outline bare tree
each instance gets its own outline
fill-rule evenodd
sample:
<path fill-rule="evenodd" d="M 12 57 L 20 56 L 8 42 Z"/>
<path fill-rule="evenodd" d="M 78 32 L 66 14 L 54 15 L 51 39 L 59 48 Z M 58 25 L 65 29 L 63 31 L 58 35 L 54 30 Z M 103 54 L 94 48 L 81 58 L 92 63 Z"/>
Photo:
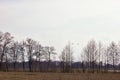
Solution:
<path fill-rule="evenodd" d="M 7 45 L 5 50 L 5 54 L 3 58 L 3 62 L 4 66 L 1 67 L 3 67 L 2 70 L 8 71 L 9 70 L 9 66 L 8 63 L 13 60 L 13 56 L 11 56 L 12 54 L 11 50 L 10 47 L 11 49 L 11 44 Z"/>
<path fill-rule="evenodd" d="M 104 50 L 103 56 L 102 60 L 104 64 L 104 68 L 103 72 L 106 72 L 104 73 L 108 72 L 110 59 L 109 56 L 109 48 L 107 46 Z"/>
<path fill-rule="evenodd" d="M 49 71 L 50 70 L 50 66 L 51 62 L 52 58 L 51 60 L 52 54 L 54 56 L 56 54 L 55 49 L 56 48 L 52 47 L 47 46 L 45 47 L 44 48 L 44 54 L 45 56 L 48 61 L 47 70 Z"/>
<path fill-rule="evenodd" d="M 61 66 L 62 70 L 60 71 L 65 72 L 65 68 L 66 58 L 66 53 L 64 52 L 66 52 L 64 48 L 60 56 L 59 57 L 59 58 L 61 62 Z"/>
<path fill-rule="evenodd" d="M 72 72 L 72 67 L 73 57 L 73 53 L 70 43 L 67 45 L 66 45 L 62 52 L 62 54 L 60 56 L 60 60 L 62 61 L 63 71 L 66 72 Z"/>
<path fill-rule="evenodd" d="M 101 43 L 99 41 L 98 48 L 98 55 L 99 53 L 98 57 L 99 55 L 98 59 L 99 57 L 98 64 L 99 64 L 98 67 L 98 71 L 99 73 L 101 69 L 101 65 L 100 61 L 101 57 Z"/>
<path fill-rule="evenodd" d="M 106 54 L 105 46 L 104 48 L 103 45 L 101 42 L 99 42 L 98 47 L 98 72 L 101 72 L 102 70 L 103 60 L 103 56 Z M 105 54 L 103 54 L 104 52 Z"/>
<path fill-rule="evenodd" d="M 114 73 L 116 70 L 115 66 L 117 65 L 118 57 L 118 48 L 116 44 L 114 43 L 116 42 L 112 42 L 108 48 L 108 54 L 111 62 L 112 62 Z"/>
<path fill-rule="evenodd" d="M 22 64 L 23 71 L 25 71 L 25 47 L 26 49 L 25 45 L 26 45 L 25 41 L 21 41 L 23 42 L 20 42 L 20 51 Z"/>
<path fill-rule="evenodd" d="M 84 49 L 84 52 L 86 60 L 88 63 L 88 70 L 89 72 L 91 68 L 92 70 L 93 74 L 95 69 L 95 65 L 98 55 L 97 45 L 96 42 L 94 40 L 90 40 L 92 41 L 89 41 L 87 45 Z"/>
<path fill-rule="evenodd" d="M 0 38 L 1 42 L 0 44 L 1 46 L 1 50 L 0 63 L 0 69 L 2 69 L 2 64 L 4 56 L 5 56 L 6 48 L 8 45 L 9 44 L 12 42 L 13 38 L 13 36 L 11 36 L 11 34 L 7 32 L 1 35 L 0 36 L 1 40 Z"/>
<path fill-rule="evenodd" d="M 13 42 L 12 46 L 11 47 L 12 52 L 13 56 L 12 55 L 13 59 L 13 66 L 15 72 L 16 70 L 16 65 L 18 57 L 19 51 L 19 43 L 17 42 Z"/>
<path fill-rule="evenodd" d="M 85 56 L 83 52 L 82 53 L 80 56 L 81 65 L 82 69 L 82 71 L 84 74 L 86 70 L 86 66 L 85 62 L 86 64 L 85 57 Z"/>
<path fill-rule="evenodd" d="M 39 60 L 39 66 L 38 67 L 40 72 L 41 70 L 41 62 L 43 54 L 43 47 L 39 44 L 41 43 L 37 43 L 36 47 L 35 48 L 35 53 L 34 54 L 36 58 L 37 63 Z"/>
<path fill-rule="evenodd" d="M 35 52 L 36 41 L 33 40 L 29 38 L 26 40 L 26 49 L 27 47 L 26 51 L 27 49 L 27 53 L 29 64 L 29 70 L 31 73 L 32 69 L 32 61 L 33 55 Z"/>
<path fill-rule="evenodd" d="M 118 44 L 118 69 L 120 72 L 120 41 Z"/>

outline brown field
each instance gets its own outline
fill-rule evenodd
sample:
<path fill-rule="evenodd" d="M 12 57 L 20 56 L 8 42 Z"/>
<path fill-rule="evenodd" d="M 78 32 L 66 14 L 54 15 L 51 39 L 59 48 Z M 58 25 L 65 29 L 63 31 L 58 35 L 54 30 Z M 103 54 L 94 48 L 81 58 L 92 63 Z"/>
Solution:
<path fill-rule="evenodd" d="M 103 73 L 95 74 L 89 74 L 85 73 L 87 74 L 79 73 L 46 73 L 32 72 L 34 73 L 26 72 L 0 72 L 0 80 L 120 80 L 120 74 L 118 73 L 105 73 L 101 74 Z"/>

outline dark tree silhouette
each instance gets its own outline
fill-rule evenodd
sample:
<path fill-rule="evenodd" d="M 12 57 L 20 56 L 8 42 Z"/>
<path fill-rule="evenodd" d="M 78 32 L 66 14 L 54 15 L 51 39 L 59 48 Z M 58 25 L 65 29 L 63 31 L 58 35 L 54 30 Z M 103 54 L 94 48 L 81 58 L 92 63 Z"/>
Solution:
<path fill-rule="evenodd" d="M 32 61 L 33 55 L 35 52 L 36 41 L 33 40 L 29 38 L 26 40 L 26 47 L 27 53 L 29 64 L 29 70 L 31 73 L 32 69 Z"/>
<path fill-rule="evenodd" d="M 4 57 L 6 54 L 7 46 L 12 42 L 13 38 L 13 36 L 11 36 L 11 34 L 7 32 L 5 33 L 0 33 L 0 45 L 1 49 L 0 62 L 0 70 L 2 70 L 2 64 Z M 7 60 L 6 59 L 6 61 L 7 61 Z"/>
<path fill-rule="evenodd" d="M 47 46 L 45 47 L 44 48 L 44 54 L 47 60 L 48 60 L 47 71 L 51 70 L 50 69 L 50 65 L 52 58 L 51 60 L 51 56 L 56 54 L 55 49 L 56 48 L 52 47 Z"/>

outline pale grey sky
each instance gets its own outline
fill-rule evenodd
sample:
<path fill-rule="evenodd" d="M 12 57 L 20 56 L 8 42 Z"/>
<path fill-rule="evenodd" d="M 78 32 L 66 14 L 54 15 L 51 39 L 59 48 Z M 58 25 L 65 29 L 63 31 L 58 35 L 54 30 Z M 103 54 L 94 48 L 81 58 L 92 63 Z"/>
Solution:
<path fill-rule="evenodd" d="M 119 41 L 120 39 L 120 0 L 0 0 L 0 30 L 4 32 L 8 31 L 9 32 L 14 36 L 16 40 L 22 40 L 28 37 L 32 38 L 41 42 L 41 44 L 46 45 L 51 45 L 55 47 L 57 52 L 60 52 L 65 45 L 66 45 L 69 40 L 73 43 L 76 43 L 73 46 L 75 51 L 84 47 L 90 39 L 94 39 L 98 41 L 108 42 L 111 41 Z M 79 43 L 79 45 L 75 45 L 78 43 Z M 77 55 L 79 54 L 74 54 Z"/>

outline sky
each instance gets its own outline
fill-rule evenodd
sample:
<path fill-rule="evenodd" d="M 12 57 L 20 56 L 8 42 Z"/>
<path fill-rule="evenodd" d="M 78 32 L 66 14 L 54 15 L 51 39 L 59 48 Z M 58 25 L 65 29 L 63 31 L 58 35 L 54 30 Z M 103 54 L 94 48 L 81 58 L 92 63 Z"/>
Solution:
<path fill-rule="evenodd" d="M 76 61 L 80 54 L 82 49 L 87 43 L 89 40 L 93 39 L 97 41 L 101 41 L 107 43 L 113 41 L 119 42 L 120 38 L 120 0 L 0 0 L 0 30 L 4 32 L 10 32 L 15 38 L 15 40 L 24 40 L 29 37 L 35 40 L 40 41 L 41 44 L 44 45 L 54 46 L 56 48 L 56 52 L 60 53 L 66 44 L 70 41 L 72 44 L 73 49 Z"/>

